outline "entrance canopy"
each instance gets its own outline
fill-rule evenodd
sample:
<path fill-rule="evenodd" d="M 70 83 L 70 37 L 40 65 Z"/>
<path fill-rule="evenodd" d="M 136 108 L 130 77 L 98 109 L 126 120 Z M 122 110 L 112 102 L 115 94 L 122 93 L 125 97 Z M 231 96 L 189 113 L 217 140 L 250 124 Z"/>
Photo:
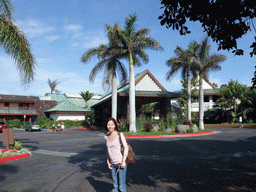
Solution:
<path fill-rule="evenodd" d="M 139 116 L 139 110 L 141 105 L 149 103 L 157 102 L 161 102 L 161 108 L 160 112 L 162 116 L 166 116 L 169 108 L 170 108 L 170 101 L 172 98 L 176 98 L 180 96 L 180 93 L 171 92 L 167 91 L 155 78 L 149 71 L 150 70 L 146 70 L 141 73 L 135 76 L 135 91 L 136 115 Z M 117 94 L 117 117 L 118 119 L 122 117 L 129 118 L 129 82 L 128 82 L 122 86 L 118 87 Z M 96 104 L 92 105 L 95 111 L 95 113 L 99 119 L 97 120 L 106 121 L 111 115 L 111 102 L 112 94 L 108 93 L 99 100 Z"/>

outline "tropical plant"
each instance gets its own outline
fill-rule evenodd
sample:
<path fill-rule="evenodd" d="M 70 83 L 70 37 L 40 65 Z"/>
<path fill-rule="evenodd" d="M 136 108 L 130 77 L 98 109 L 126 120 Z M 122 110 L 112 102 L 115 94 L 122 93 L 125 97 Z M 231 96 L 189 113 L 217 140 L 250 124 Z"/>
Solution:
<path fill-rule="evenodd" d="M 122 117 L 123 118 L 119 119 L 118 123 L 119 121 L 119 131 L 123 132 L 127 131 L 127 127 L 128 123 L 126 119 Z"/>
<path fill-rule="evenodd" d="M 51 92 L 51 93 L 56 92 L 54 93 L 59 93 L 60 91 L 56 89 L 57 85 L 62 82 L 59 81 L 59 83 L 57 79 L 56 79 L 53 81 L 51 81 L 48 77 L 48 85 L 50 86 Z"/>
<path fill-rule="evenodd" d="M 84 99 L 85 103 L 85 107 L 88 108 L 88 102 L 94 95 L 94 93 L 90 93 L 88 90 L 85 92 L 81 92 L 80 94 L 83 99 Z"/>
<path fill-rule="evenodd" d="M 182 88 L 180 92 L 181 95 L 178 100 L 178 103 L 183 107 L 187 106 L 188 102 L 188 97 L 187 90 L 188 92 L 187 85 L 188 87 L 187 80 L 181 80 Z M 190 98 L 192 103 L 195 102 L 195 97 L 199 96 L 198 95 L 198 89 L 197 91 L 196 86 L 198 86 L 198 80 L 195 78 L 194 77 L 191 81 L 191 96 L 194 96 Z"/>
<path fill-rule="evenodd" d="M 159 43 L 154 39 L 148 36 L 150 29 L 146 28 L 143 28 L 136 31 L 135 26 L 137 19 L 137 14 L 130 14 L 125 21 L 125 25 L 124 30 L 121 26 L 117 25 L 115 29 L 113 27 L 113 33 L 110 33 L 115 40 L 118 46 L 112 51 L 118 55 L 122 58 L 129 59 L 129 107 L 130 105 L 129 112 L 129 116 L 130 120 L 129 129 L 130 132 L 136 132 L 136 128 L 135 124 L 136 120 L 135 103 L 135 85 L 134 66 L 138 66 L 142 65 L 139 58 L 141 58 L 143 62 L 148 62 L 149 58 L 144 49 L 162 50 L 163 49 Z"/>
<path fill-rule="evenodd" d="M 238 81 L 230 80 L 227 85 L 225 84 L 221 86 L 220 92 L 219 94 L 220 98 L 216 101 L 220 106 L 220 107 L 226 109 L 224 110 L 231 109 L 233 109 L 232 110 L 231 114 L 233 118 L 233 122 L 238 121 L 238 117 L 241 115 L 244 119 L 248 118 L 245 116 L 250 112 L 254 110 L 253 105 L 253 99 L 250 95 L 253 91 L 245 85 L 239 83 Z"/>
<path fill-rule="evenodd" d="M 95 112 L 93 108 L 90 113 L 86 114 L 86 117 L 85 117 L 89 122 L 91 128 L 95 123 Z"/>
<path fill-rule="evenodd" d="M 214 54 L 210 55 L 210 48 L 209 41 L 208 37 L 206 37 L 202 40 L 198 53 L 198 58 L 196 61 L 198 65 L 199 77 L 199 128 L 200 130 L 204 130 L 204 121 L 203 123 L 204 115 L 204 106 L 203 108 L 204 102 L 203 88 L 202 86 L 203 78 L 207 80 L 208 80 L 210 70 L 211 71 L 216 71 L 221 69 L 221 67 L 219 64 L 225 61 L 227 57 L 222 54 Z"/>
<path fill-rule="evenodd" d="M 120 84 L 124 84 L 126 81 L 127 77 L 127 73 L 124 65 L 120 62 L 119 58 L 120 56 L 119 55 L 114 53 L 113 50 L 114 49 L 118 46 L 116 42 L 113 38 L 113 30 L 114 30 L 119 26 L 115 25 L 112 27 L 105 25 L 108 36 L 109 44 L 107 45 L 100 45 L 99 47 L 90 49 L 84 53 L 81 59 L 82 62 L 85 63 L 89 62 L 92 57 L 95 56 L 100 60 L 95 66 L 92 70 L 89 78 L 91 83 L 93 83 L 98 72 L 105 68 L 104 73 L 103 83 L 102 84 L 104 89 L 108 90 L 111 86 L 112 88 L 112 117 L 116 119 L 117 119 L 117 72 L 120 76 Z"/>
<path fill-rule="evenodd" d="M 145 115 L 141 114 L 141 116 L 140 114 L 138 118 L 136 118 L 136 124 L 137 132 L 143 131 L 144 127 L 144 123 L 145 124 L 147 120 Z"/>
<path fill-rule="evenodd" d="M 29 85 L 34 78 L 35 72 L 35 67 L 36 65 L 35 60 L 31 52 L 30 44 L 29 43 L 25 37 L 24 33 L 16 26 L 15 25 L 12 19 L 12 16 L 13 6 L 10 0 L 0 0 L 0 44 L 3 48 L 5 52 L 13 58 L 15 62 L 19 72 L 21 79 L 22 85 L 27 86 Z"/>
<path fill-rule="evenodd" d="M 141 105 L 140 109 L 140 113 L 145 114 L 146 111 L 149 110 L 154 110 L 154 107 L 156 103 L 147 103 L 149 104 L 145 104 Z"/>
<path fill-rule="evenodd" d="M 189 44 L 187 51 L 178 46 L 177 47 L 174 52 L 175 52 L 176 56 L 169 59 L 166 63 L 167 66 L 171 68 L 166 74 L 166 80 L 170 80 L 172 76 L 181 70 L 182 71 L 181 75 L 183 80 L 185 81 L 186 79 L 187 83 L 187 100 L 188 108 L 187 106 L 188 112 L 188 119 L 191 120 L 191 77 L 190 79 L 191 72 L 195 78 L 196 74 L 195 65 L 194 61 L 195 61 L 198 48 L 199 47 L 196 41 L 194 41 Z"/>

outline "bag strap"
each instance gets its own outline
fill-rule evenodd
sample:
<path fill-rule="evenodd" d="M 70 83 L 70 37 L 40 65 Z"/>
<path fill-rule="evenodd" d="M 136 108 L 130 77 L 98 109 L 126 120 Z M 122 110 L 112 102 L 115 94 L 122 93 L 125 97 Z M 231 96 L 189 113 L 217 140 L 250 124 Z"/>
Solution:
<path fill-rule="evenodd" d="M 119 139 L 120 144 L 123 146 L 121 139 L 121 135 L 119 131 L 118 133 Z"/>

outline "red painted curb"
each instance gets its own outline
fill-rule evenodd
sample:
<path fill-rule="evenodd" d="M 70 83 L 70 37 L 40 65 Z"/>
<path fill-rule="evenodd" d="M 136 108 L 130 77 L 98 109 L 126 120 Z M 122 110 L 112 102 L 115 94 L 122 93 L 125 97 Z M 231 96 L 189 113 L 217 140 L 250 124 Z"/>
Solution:
<path fill-rule="evenodd" d="M 15 156 L 8 157 L 0 158 L 0 163 L 3 162 L 14 160 L 16 160 L 24 158 L 31 156 L 30 153 L 28 153 L 24 154 Z"/>
<path fill-rule="evenodd" d="M 204 127 L 240 127 L 240 125 L 228 124 L 225 124 L 221 125 L 204 125 Z M 246 127 L 256 127 L 255 125 L 243 125 L 244 129 Z"/>
<path fill-rule="evenodd" d="M 92 128 L 81 128 L 69 129 L 65 129 L 62 131 L 68 131 L 81 130 L 85 130 L 94 129 L 98 129 L 94 127 Z M 47 132 L 53 132 L 53 130 L 47 130 Z M 60 131 L 62 130 L 57 130 Z"/>
<path fill-rule="evenodd" d="M 137 138 L 142 137 L 142 138 L 147 137 L 179 137 L 192 136 L 205 134 L 212 133 L 215 131 L 211 130 L 213 131 L 204 132 L 196 133 L 185 134 L 173 135 L 123 135 L 126 137 L 133 137 Z"/>

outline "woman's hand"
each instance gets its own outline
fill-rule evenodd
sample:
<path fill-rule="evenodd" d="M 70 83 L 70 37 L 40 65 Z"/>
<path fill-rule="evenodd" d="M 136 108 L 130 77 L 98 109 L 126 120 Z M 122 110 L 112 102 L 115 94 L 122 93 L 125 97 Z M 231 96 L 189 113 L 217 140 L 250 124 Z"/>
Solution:
<path fill-rule="evenodd" d="M 121 164 L 121 168 L 125 168 L 125 162 L 122 162 Z"/>
<path fill-rule="evenodd" d="M 112 169 L 112 167 L 110 163 L 108 163 L 108 168 L 111 169 Z"/>

